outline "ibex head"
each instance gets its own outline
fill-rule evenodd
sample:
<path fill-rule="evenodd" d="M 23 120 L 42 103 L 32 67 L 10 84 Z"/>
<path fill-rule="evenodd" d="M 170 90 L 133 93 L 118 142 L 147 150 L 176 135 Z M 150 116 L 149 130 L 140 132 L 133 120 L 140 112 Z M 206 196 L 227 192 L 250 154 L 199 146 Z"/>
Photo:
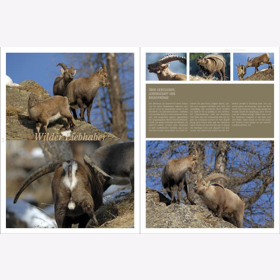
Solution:
<path fill-rule="evenodd" d="M 101 63 L 103 67 L 103 68 L 101 67 L 98 71 L 99 79 L 99 83 L 100 85 L 108 88 L 109 86 L 110 88 L 110 83 L 108 77 L 107 68 L 105 64 L 101 60 Z"/>
<path fill-rule="evenodd" d="M 202 174 L 199 174 L 196 183 L 195 181 L 194 191 L 198 194 L 202 194 L 207 191 L 211 184 L 211 180 L 212 181 L 218 178 L 222 178 L 228 181 L 228 177 L 222 174 L 218 173 L 214 173 L 209 175 L 204 178 L 203 178 Z"/>
<path fill-rule="evenodd" d="M 73 64 L 71 68 L 67 68 L 67 67 L 64 63 L 60 63 L 56 66 L 60 66 L 59 65 L 62 67 L 61 70 L 62 76 L 64 77 L 65 81 L 69 82 L 73 80 L 76 73 L 76 69 L 75 71 L 74 68 Z"/>

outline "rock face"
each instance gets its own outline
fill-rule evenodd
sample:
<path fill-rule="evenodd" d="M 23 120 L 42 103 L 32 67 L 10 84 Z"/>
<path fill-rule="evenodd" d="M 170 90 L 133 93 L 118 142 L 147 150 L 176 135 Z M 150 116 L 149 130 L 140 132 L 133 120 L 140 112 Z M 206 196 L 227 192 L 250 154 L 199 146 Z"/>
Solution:
<path fill-rule="evenodd" d="M 274 69 L 265 69 L 245 78 L 246 81 L 273 81 L 274 79 Z"/>
<path fill-rule="evenodd" d="M 186 205 L 170 204 L 170 200 L 162 197 L 163 195 L 156 191 L 148 188 L 146 190 L 146 227 L 149 228 L 236 228 L 235 226 L 217 217 L 214 217 L 208 209 L 203 206 L 197 205 Z"/>
<path fill-rule="evenodd" d="M 50 97 L 48 93 L 37 83 L 34 81 L 28 80 L 20 83 L 21 84 L 17 87 L 6 86 L 6 134 L 7 140 L 34 140 L 35 126 L 35 122 L 28 117 L 28 99 L 31 92 L 35 93 L 43 100 Z M 74 140 L 83 140 L 82 137 L 87 136 L 84 140 L 95 141 L 109 140 L 113 142 L 117 142 L 120 139 L 110 133 L 102 131 L 95 126 L 79 120 L 75 120 L 75 124 L 76 126 L 71 134 Z M 51 136 L 61 136 L 60 130 L 65 122 L 64 120 L 60 119 L 48 125 L 47 133 Z M 62 137 L 62 139 L 44 139 L 47 140 L 70 140 Z"/>

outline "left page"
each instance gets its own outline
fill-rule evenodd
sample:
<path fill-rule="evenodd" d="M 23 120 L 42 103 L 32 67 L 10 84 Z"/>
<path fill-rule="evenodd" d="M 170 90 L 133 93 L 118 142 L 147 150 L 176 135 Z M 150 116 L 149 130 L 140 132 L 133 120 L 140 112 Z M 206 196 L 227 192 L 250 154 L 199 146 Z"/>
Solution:
<path fill-rule="evenodd" d="M 138 229 L 138 195 L 139 189 L 137 177 L 138 173 L 134 174 L 134 167 L 138 171 L 136 158 L 137 152 L 137 131 L 135 125 L 137 118 L 134 105 L 138 97 L 138 48 L 102 48 L 1 48 L 1 84 L 2 124 L 1 128 L 2 140 L 2 167 L 1 186 L 1 233 L 63 233 L 67 232 L 90 233 L 112 232 L 137 233 Z"/>

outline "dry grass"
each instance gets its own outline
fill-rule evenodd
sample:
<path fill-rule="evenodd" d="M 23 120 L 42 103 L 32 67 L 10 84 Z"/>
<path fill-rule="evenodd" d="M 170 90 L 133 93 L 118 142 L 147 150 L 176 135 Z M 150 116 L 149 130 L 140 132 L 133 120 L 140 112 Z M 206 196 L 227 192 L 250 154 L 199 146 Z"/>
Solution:
<path fill-rule="evenodd" d="M 20 114 L 18 113 L 22 113 L 22 110 L 13 106 L 9 105 L 6 107 L 6 115 L 9 116 L 14 116 Z"/>

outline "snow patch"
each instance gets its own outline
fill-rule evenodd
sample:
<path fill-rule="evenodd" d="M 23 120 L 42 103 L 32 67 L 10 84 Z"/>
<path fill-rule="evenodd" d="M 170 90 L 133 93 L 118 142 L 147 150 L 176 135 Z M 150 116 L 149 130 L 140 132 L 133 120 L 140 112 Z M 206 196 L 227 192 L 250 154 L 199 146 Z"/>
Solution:
<path fill-rule="evenodd" d="M 11 198 L 7 198 L 6 203 L 6 216 L 7 220 L 9 217 L 9 213 L 14 214 L 15 217 L 20 220 L 26 223 L 28 228 L 57 228 L 55 220 L 51 218 L 43 211 L 36 207 L 22 200 L 20 200 L 15 204 L 13 203 L 13 199 Z"/>
<path fill-rule="evenodd" d="M 61 132 L 62 136 L 69 137 L 71 136 L 71 130 L 66 130 L 68 131 L 63 131 Z"/>
<path fill-rule="evenodd" d="M 19 86 L 19 84 L 13 83 L 12 79 L 8 76 L 6 74 L 6 85 L 9 86 Z"/>

